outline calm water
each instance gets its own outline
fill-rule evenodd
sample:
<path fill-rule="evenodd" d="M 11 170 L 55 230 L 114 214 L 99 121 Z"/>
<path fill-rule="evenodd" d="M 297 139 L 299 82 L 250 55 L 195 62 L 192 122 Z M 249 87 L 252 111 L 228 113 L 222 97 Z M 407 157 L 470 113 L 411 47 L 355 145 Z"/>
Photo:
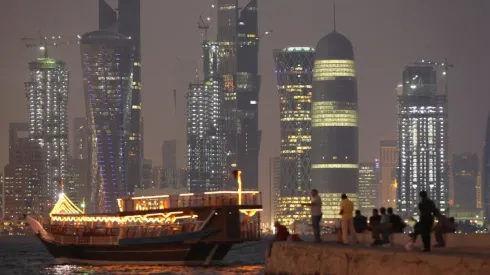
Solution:
<path fill-rule="evenodd" d="M 56 265 L 54 260 L 35 237 L 16 236 L 0 237 L 0 275 L 12 275 L 17 274 L 21 275 L 36 274 L 50 275 L 87 274 L 93 275 L 112 274 L 122 275 L 133 274 L 149 274 L 153 275 L 162 274 L 169 275 L 180 274 L 184 275 L 195 274 L 209 275 L 216 274 L 262 274 L 264 260 L 264 256 L 267 242 L 251 243 L 237 245 L 229 252 L 222 265 L 217 267 L 176 267 L 154 266 L 98 266 L 76 265 Z"/>

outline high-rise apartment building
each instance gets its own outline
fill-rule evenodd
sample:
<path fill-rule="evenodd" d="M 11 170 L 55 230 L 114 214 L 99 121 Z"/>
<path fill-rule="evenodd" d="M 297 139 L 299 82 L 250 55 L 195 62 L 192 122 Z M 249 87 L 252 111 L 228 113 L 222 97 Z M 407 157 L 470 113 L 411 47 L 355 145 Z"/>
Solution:
<path fill-rule="evenodd" d="M 243 189 L 256 190 L 258 186 L 258 156 L 260 148 L 261 132 L 258 128 L 258 106 L 260 87 L 260 77 L 258 73 L 258 31 L 257 0 L 252 0 L 242 8 L 238 8 L 238 0 L 218 0 L 217 4 L 218 10 L 218 34 L 217 34 L 220 56 L 218 68 L 218 72 L 224 83 L 223 115 L 227 157 L 227 169 L 231 171 L 237 168 L 243 170 Z M 233 177 L 227 177 L 226 181 L 228 185 L 234 185 Z"/>
<path fill-rule="evenodd" d="M 280 192 L 281 168 L 280 170 L 280 157 L 273 157 L 269 159 L 269 175 L 270 197 L 270 210 L 271 226 L 278 218 L 278 213 L 279 199 L 281 195 Z"/>
<path fill-rule="evenodd" d="M 162 168 L 177 169 L 177 154 L 176 156 L 177 148 L 177 142 L 174 138 L 173 140 L 165 140 L 162 146 Z"/>
<path fill-rule="evenodd" d="M 279 94 L 280 112 L 281 152 L 280 150 L 281 171 L 280 176 L 281 187 L 280 191 L 282 196 L 303 196 L 308 195 L 310 188 L 310 169 L 311 165 L 310 161 L 311 145 L 311 105 L 314 49 L 309 47 L 287 47 L 289 48 L 277 49 L 273 51 L 276 68 L 277 82 Z"/>
<path fill-rule="evenodd" d="M 403 86 L 401 92 L 398 96 L 398 137 L 399 161 L 397 197 L 398 211 L 406 216 L 418 215 L 419 192 L 425 190 L 429 196 L 444 213 L 448 207 L 448 191 L 449 187 L 448 176 L 447 147 L 447 97 L 443 94 L 438 94 L 436 82 L 437 76 L 435 68 L 429 64 L 415 64 L 406 66 L 403 72 Z"/>
<path fill-rule="evenodd" d="M 131 138 L 127 141 L 125 150 L 127 155 L 127 192 L 132 193 L 135 187 L 141 186 L 142 161 L 143 157 L 142 143 L 141 114 L 141 30 L 140 26 L 141 8 L 140 0 L 118 0 L 117 5 L 117 11 L 110 6 L 105 0 L 99 0 L 99 29 L 104 30 L 113 29 L 129 39 L 125 43 L 129 44 L 133 47 L 134 51 L 131 56 L 132 62 L 131 86 L 129 125 L 126 130 Z"/>
<path fill-rule="evenodd" d="M 397 174 L 398 158 L 397 151 L 398 153 L 397 140 L 395 139 L 391 139 L 389 140 L 381 140 L 380 145 L 380 167 L 379 190 L 379 201 L 378 203 L 380 207 L 391 207 L 395 209 L 397 205 L 396 201 L 397 187 Z"/>
<path fill-rule="evenodd" d="M 314 66 L 311 116 L 311 138 L 312 142 L 311 163 L 312 188 L 318 189 L 322 198 L 324 207 L 323 214 L 326 219 L 338 218 L 342 192 L 355 202 L 357 201 L 358 175 L 358 115 L 356 71 L 352 44 L 346 37 L 334 30 L 319 41 L 316 48 Z"/>
<path fill-rule="evenodd" d="M 379 198 L 379 171 L 380 165 L 378 159 L 374 162 L 362 163 L 359 164 L 359 171 L 358 202 L 359 208 L 363 215 L 370 216 L 373 208 L 378 208 Z"/>
<path fill-rule="evenodd" d="M 222 91 L 223 87 L 222 79 L 216 77 L 210 79 L 203 84 L 190 84 L 187 96 L 187 149 L 188 185 L 190 192 L 200 192 L 221 190 L 223 185 L 223 179 L 225 175 L 225 167 L 223 133 L 223 127 L 221 115 L 222 97 Z"/>
<path fill-rule="evenodd" d="M 128 37 L 109 31 L 94 31 L 83 35 L 80 42 L 87 116 L 89 134 L 90 138 L 89 153 L 91 196 L 92 210 L 98 212 L 113 212 L 117 210 L 117 198 L 126 194 L 130 194 L 132 189 L 127 186 L 127 169 L 128 161 L 127 142 L 140 139 L 128 130 L 131 124 L 132 96 L 133 52 L 133 45 Z"/>
<path fill-rule="evenodd" d="M 9 163 L 5 166 L 4 173 L 3 200 L 3 218 L 8 220 L 11 219 L 23 219 L 23 214 L 28 214 L 36 216 L 45 214 L 44 210 L 48 210 L 50 206 L 45 197 L 47 193 L 43 192 L 46 173 L 46 152 L 37 141 L 31 140 L 20 133 L 23 129 L 27 130 L 27 123 L 11 123 L 9 127 L 9 134 L 10 138 L 9 143 Z"/>
<path fill-rule="evenodd" d="M 38 143 L 40 147 L 46 151 L 45 158 L 45 163 L 46 175 L 42 190 L 46 193 L 45 198 L 53 202 L 57 201 L 59 193 L 63 191 L 60 182 L 66 179 L 67 160 L 68 150 L 68 131 L 67 114 L 68 92 L 68 72 L 65 68 L 65 63 L 56 59 L 48 58 L 38 58 L 37 61 L 29 62 L 29 79 L 25 84 L 27 102 L 29 126 L 29 139 Z"/>
<path fill-rule="evenodd" d="M 477 206 L 477 180 L 479 169 L 479 160 L 477 154 L 473 153 L 465 153 L 461 154 L 453 154 L 452 163 L 452 169 L 455 193 L 454 191 L 454 201 L 453 208 L 457 208 L 459 210 L 471 212 L 476 212 Z"/>

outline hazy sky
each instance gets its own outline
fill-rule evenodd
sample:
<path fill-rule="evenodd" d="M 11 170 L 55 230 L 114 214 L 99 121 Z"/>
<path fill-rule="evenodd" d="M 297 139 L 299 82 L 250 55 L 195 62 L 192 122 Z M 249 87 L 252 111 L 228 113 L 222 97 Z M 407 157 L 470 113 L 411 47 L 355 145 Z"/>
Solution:
<path fill-rule="evenodd" d="M 481 152 L 483 145 L 484 131 L 490 100 L 490 56 L 488 52 L 490 48 L 490 0 L 337 0 L 337 30 L 347 36 L 354 45 L 357 67 L 360 114 L 360 161 L 369 161 L 378 156 L 380 138 L 396 137 L 396 97 L 393 91 L 400 79 L 404 64 L 419 58 L 441 60 L 447 57 L 455 66 L 450 75 L 450 152 Z M 159 165 L 161 161 L 161 146 L 164 139 L 178 138 L 178 164 L 184 166 L 185 133 L 186 129 L 184 96 L 187 84 L 195 79 L 195 70 L 201 67 L 201 35 L 196 25 L 199 15 L 214 17 L 209 36 L 215 38 L 216 12 L 211 12 L 210 6 L 215 0 L 142 0 L 142 14 L 143 114 L 145 121 L 145 157 Z M 27 118 L 24 84 L 28 77 L 27 63 L 40 55 L 39 51 L 25 48 L 20 38 L 24 36 L 37 37 L 37 27 L 47 36 L 58 35 L 76 38 L 76 34 L 96 30 L 98 25 L 97 0 L 0 0 L 0 33 L 1 37 L 0 50 L 0 131 L 0 166 L 8 162 L 8 122 L 25 122 Z M 272 49 L 290 46 L 315 46 L 318 40 L 333 29 L 332 5 L 330 0 L 259 0 L 259 28 L 264 31 L 271 29 L 275 32 L 260 42 L 260 72 L 263 78 L 261 90 L 259 120 L 263 135 L 260 157 L 260 187 L 268 194 L 268 158 L 279 154 L 279 106 L 272 54 Z M 85 115 L 79 45 L 69 45 L 50 50 L 53 57 L 66 61 L 70 74 L 69 109 L 70 125 L 73 117 Z M 172 92 L 174 88 L 178 88 L 178 112 L 174 119 Z"/>

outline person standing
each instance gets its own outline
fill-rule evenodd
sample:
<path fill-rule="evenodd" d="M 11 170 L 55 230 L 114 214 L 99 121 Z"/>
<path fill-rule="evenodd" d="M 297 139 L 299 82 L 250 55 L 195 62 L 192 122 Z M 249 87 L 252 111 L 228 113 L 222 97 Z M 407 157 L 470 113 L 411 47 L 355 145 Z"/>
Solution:
<path fill-rule="evenodd" d="M 354 207 L 353 202 L 349 200 L 346 194 L 342 194 L 341 197 L 342 200 L 340 206 L 340 211 L 339 215 L 341 215 L 342 238 L 344 244 L 349 244 L 349 233 L 351 237 L 355 236 L 355 232 L 353 222 L 353 215 Z"/>
<path fill-rule="evenodd" d="M 419 226 L 424 248 L 423 252 L 430 252 L 431 246 L 430 241 L 431 243 L 431 232 L 433 225 L 434 219 L 434 215 L 438 215 L 439 212 L 435 205 L 433 201 L 428 198 L 426 191 L 421 191 L 419 194 L 421 198 L 421 201 L 418 206 L 419 211 L 420 215 Z"/>
<path fill-rule="evenodd" d="M 320 223 L 322 216 L 322 210 L 321 212 L 322 204 L 321 199 L 316 189 L 312 189 L 311 192 L 311 203 L 309 204 L 302 204 L 311 208 L 312 229 L 314 234 L 315 242 L 321 242 L 320 231 Z"/>

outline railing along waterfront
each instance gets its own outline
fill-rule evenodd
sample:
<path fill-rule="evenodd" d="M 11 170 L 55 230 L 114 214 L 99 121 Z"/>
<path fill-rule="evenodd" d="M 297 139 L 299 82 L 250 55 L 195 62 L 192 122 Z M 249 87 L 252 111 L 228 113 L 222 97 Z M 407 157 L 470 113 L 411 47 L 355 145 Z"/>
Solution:
<path fill-rule="evenodd" d="M 227 206 L 233 205 L 248 206 L 262 206 L 261 193 L 253 191 L 235 192 L 237 191 L 224 192 L 218 191 L 216 192 L 209 192 L 202 194 L 191 194 L 169 195 L 140 197 L 126 197 L 118 200 L 119 206 L 121 212 L 126 212 L 150 210 L 160 210 L 176 208 L 199 207 L 204 207 Z M 240 202 L 239 197 L 241 197 L 241 204 Z"/>

